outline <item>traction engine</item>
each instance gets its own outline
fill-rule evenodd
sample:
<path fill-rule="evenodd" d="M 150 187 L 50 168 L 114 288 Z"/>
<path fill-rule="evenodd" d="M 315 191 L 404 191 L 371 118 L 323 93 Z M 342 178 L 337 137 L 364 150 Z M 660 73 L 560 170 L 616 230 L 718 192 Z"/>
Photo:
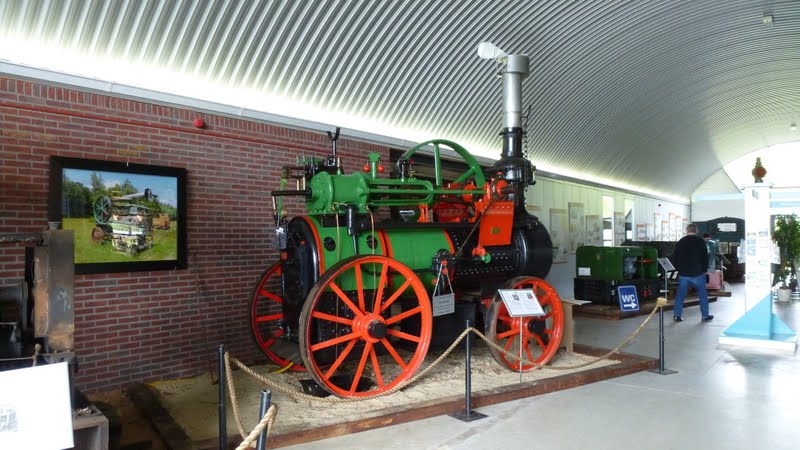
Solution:
<path fill-rule="evenodd" d="M 258 345 L 273 362 L 293 370 L 306 370 L 322 388 L 340 397 L 367 397 L 387 391 L 412 377 L 422 363 L 436 333 L 434 317 L 453 313 L 456 305 L 471 303 L 481 312 L 485 335 L 509 353 L 545 365 L 557 352 L 563 332 L 563 313 L 558 293 L 544 280 L 552 264 L 552 242 L 543 224 L 525 210 L 525 189 L 534 183 L 535 168 L 522 156 L 521 83 L 528 73 L 528 56 L 506 55 L 502 71 L 504 106 L 503 153 L 498 161 L 485 172 L 469 152 L 454 142 L 436 139 L 414 146 L 399 158 L 395 173 L 387 178 L 378 154 L 369 154 L 362 171 L 345 174 L 335 147 L 339 132 L 329 133 L 333 151 L 325 158 L 302 158 L 297 165 L 282 168 L 281 188 L 272 192 L 280 260 L 265 270 L 251 297 L 251 328 Z M 499 289 L 533 289 L 546 314 L 538 317 L 511 317 L 496 294 Z M 448 183 L 442 177 L 442 152 L 454 152 L 465 162 L 466 170 Z M 415 178 L 413 156 L 426 149 L 433 151 L 434 180 Z M 514 371 L 531 371 L 536 367 L 489 346 L 494 359 Z M 308 214 L 289 218 L 282 205 L 286 196 L 302 198 Z"/>

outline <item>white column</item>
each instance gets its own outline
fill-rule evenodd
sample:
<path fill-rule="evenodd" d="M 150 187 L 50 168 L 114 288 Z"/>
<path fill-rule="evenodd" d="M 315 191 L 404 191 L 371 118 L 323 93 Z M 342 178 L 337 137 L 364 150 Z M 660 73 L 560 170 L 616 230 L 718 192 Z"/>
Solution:
<path fill-rule="evenodd" d="M 772 242 L 770 228 L 770 196 L 771 184 L 765 183 L 756 183 L 744 187 L 745 209 L 745 250 L 746 304 L 748 309 L 752 307 L 766 296 L 770 294 L 772 285 L 771 269 L 772 251 Z"/>

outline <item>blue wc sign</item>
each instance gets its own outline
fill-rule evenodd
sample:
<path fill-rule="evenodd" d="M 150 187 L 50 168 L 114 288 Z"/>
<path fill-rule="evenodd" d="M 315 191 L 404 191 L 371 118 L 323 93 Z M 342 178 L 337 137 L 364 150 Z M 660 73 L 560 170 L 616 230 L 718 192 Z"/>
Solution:
<path fill-rule="evenodd" d="M 639 305 L 636 287 L 628 285 L 629 286 L 618 286 L 618 296 L 620 307 L 622 312 L 629 311 L 639 311 Z"/>

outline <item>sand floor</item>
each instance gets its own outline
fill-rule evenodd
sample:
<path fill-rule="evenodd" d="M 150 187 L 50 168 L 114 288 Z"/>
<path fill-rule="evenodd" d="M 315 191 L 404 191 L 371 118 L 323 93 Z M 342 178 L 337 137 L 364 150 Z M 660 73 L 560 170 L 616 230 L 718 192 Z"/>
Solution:
<path fill-rule="evenodd" d="M 465 363 L 463 350 L 456 350 L 425 376 L 402 390 L 386 396 L 353 402 L 333 402 L 323 399 L 299 399 L 279 391 L 273 386 L 267 386 L 241 370 L 234 370 L 233 375 L 240 413 L 246 434 L 257 424 L 261 389 L 272 390 L 272 402 L 278 405 L 279 411 L 270 434 L 277 434 L 379 416 L 386 408 L 465 394 Z M 157 392 L 161 403 L 193 442 L 218 438 L 218 385 L 212 383 L 211 377 L 207 374 L 193 378 L 155 383 L 150 386 Z M 533 381 L 616 364 L 615 360 L 604 360 L 576 370 L 543 369 L 525 373 L 513 372 L 493 360 L 485 344 L 473 348 L 471 360 L 471 383 L 473 393 L 495 388 Z M 251 366 L 255 372 L 275 383 L 302 394 L 301 380 L 311 378 L 306 372 L 290 372 L 276 374 L 274 365 Z M 550 362 L 551 366 L 572 367 L 593 360 L 594 357 L 561 351 Z M 228 410 L 228 436 L 238 435 L 229 396 L 227 400 Z M 442 352 L 431 352 L 428 355 L 420 371 L 433 362 Z"/>

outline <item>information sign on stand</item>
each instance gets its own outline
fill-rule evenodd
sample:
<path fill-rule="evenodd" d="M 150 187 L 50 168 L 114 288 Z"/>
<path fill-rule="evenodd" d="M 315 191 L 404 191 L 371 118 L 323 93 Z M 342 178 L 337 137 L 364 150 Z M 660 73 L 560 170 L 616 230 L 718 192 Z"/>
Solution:
<path fill-rule="evenodd" d="M 498 292 L 510 317 L 515 317 L 544 316 L 545 313 L 532 289 L 500 289 Z M 526 320 L 519 320 L 519 338 L 518 347 L 519 351 L 518 356 L 520 362 L 519 368 L 520 384 L 522 381 L 522 363 L 523 359 L 522 350 L 524 345 L 522 341 L 523 335 L 523 323 Z"/>
<path fill-rule="evenodd" d="M 672 264 L 668 257 L 658 257 L 657 261 L 664 271 L 664 288 L 661 292 L 666 298 L 668 293 L 668 282 L 671 272 L 675 272 L 677 270 Z"/>
<path fill-rule="evenodd" d="M 672 264 L 668 257 L 660 257 L 656 259 L 662 267 L 666 272 L 673 272 L 677 270 Z"/>
<path fill-rule="evenodd" d="M 546 315 L 532 289 L 499 289 L 498 293 L 505 305 L 508 312 L 511 317 L 539 316 Z"/>

